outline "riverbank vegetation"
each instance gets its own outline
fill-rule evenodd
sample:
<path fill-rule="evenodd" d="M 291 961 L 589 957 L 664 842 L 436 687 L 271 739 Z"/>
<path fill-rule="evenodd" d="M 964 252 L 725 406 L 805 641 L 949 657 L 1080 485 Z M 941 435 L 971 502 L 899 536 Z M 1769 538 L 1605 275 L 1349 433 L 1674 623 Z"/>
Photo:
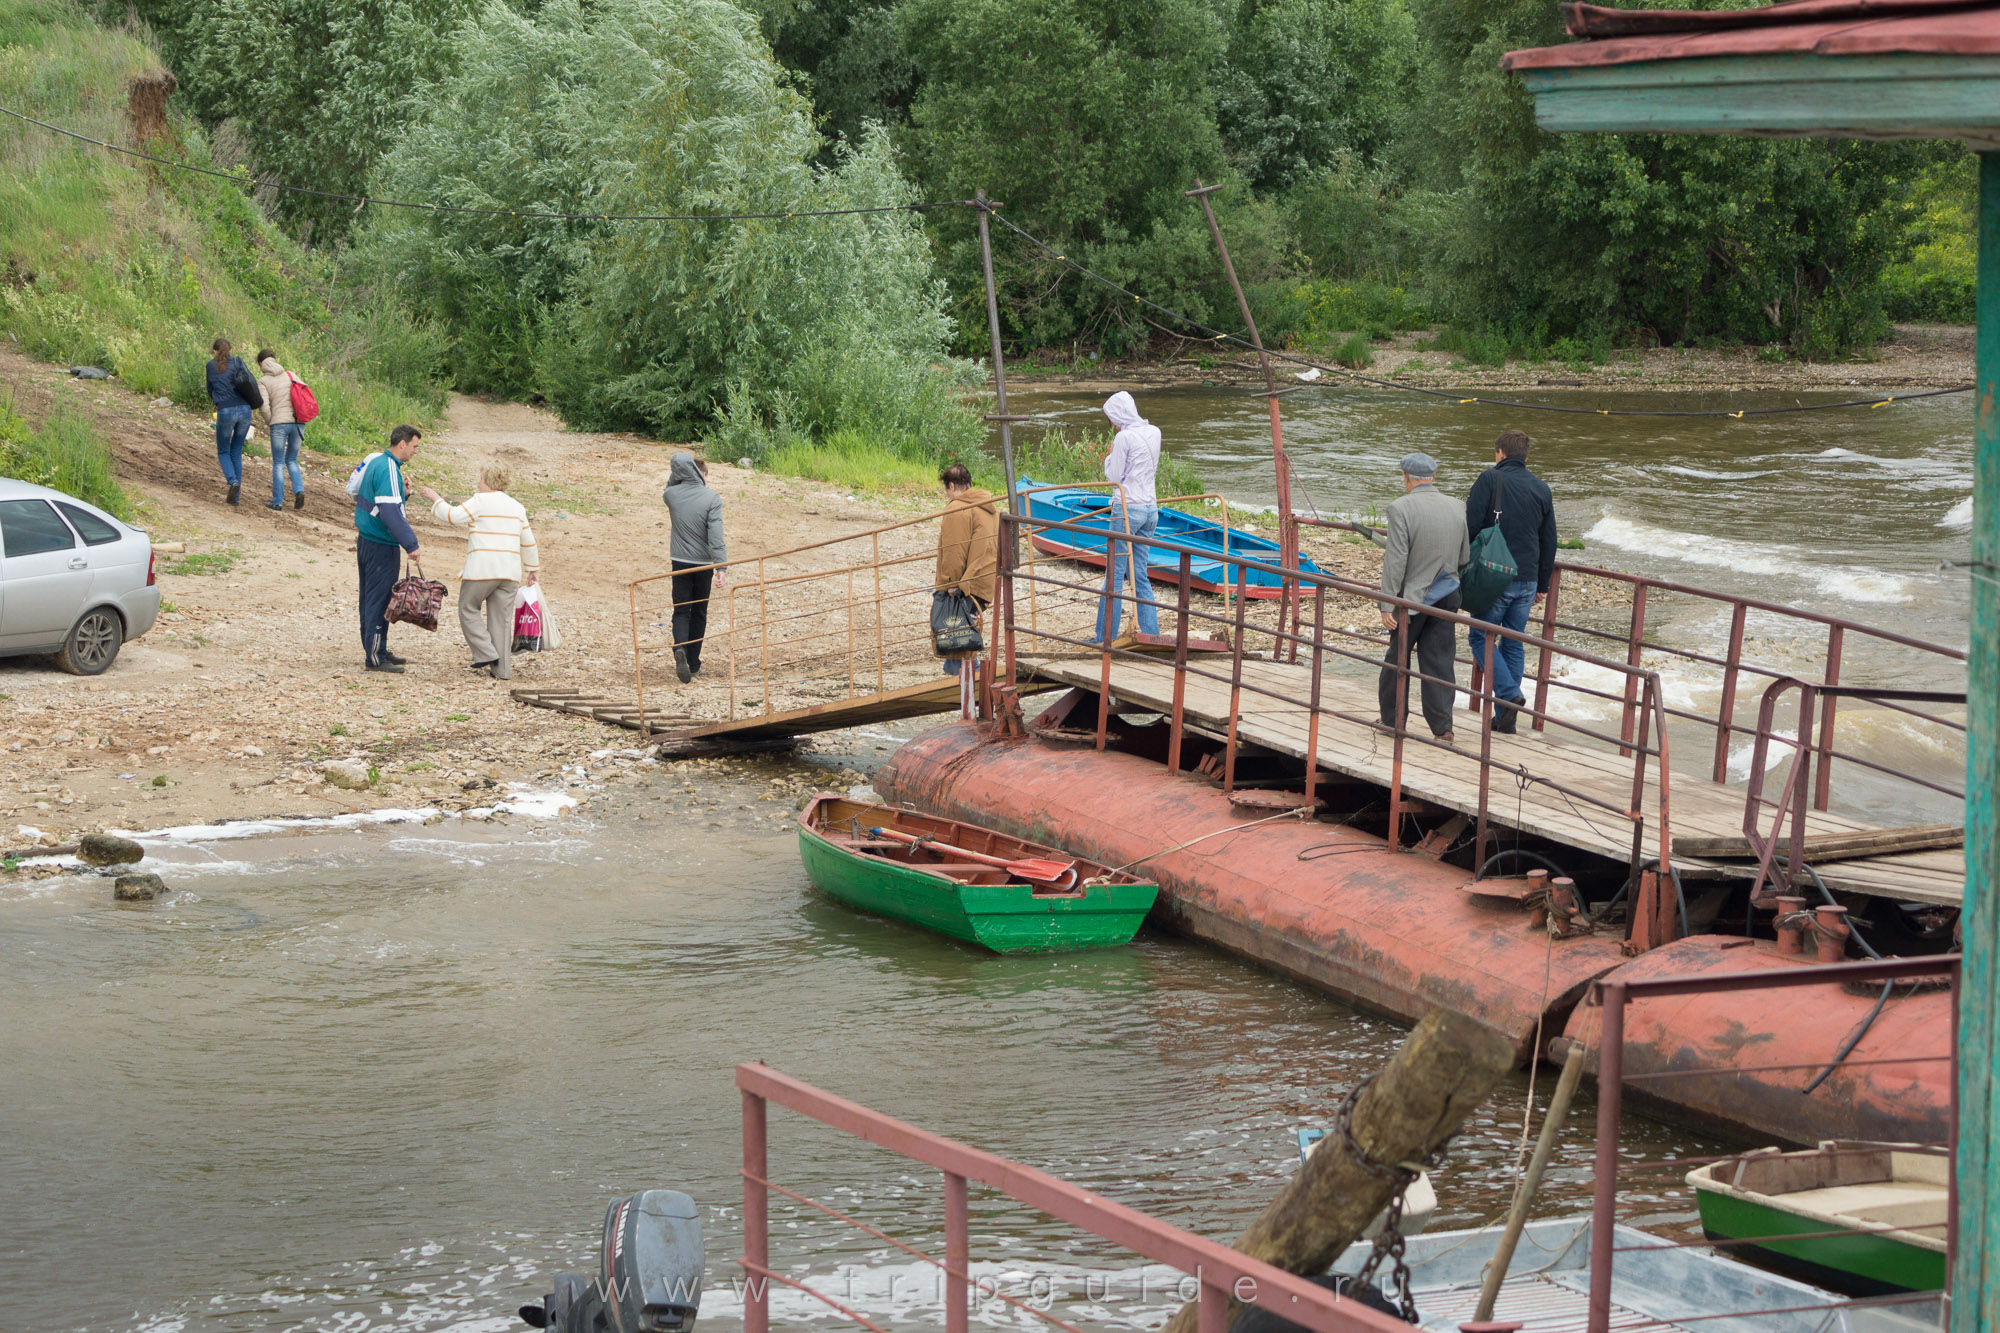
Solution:
<path fill-rule="evenodd" d="M 272 223 L 239 183 L 138 164 L 10 119 L 0 124 L 0 318 L 7 336 L 44 361 L 100 366 L 143 393 L 200 409 L 208 406 L 202 363 L 212 337 L 227 335 L 246 358 L 265 345 L 313 386 L 324 411 L 313 437 L 315 448 L 345 454 L 376 446 L 396 421 L 428 422 L 441 409 L 444 394 L 432 370 L 442 338 L 365 291 L 338 283 L 328 264 Z M 60 0 L 23 0 L 0 11 L 0 103 L 90 136 L 148 147 L 199 166 L 222 169 L 201 127 L 165 114 L 172 81 L 141 31 L 103 28 Z"/>
<path fill-rule="evenodd" d="M 1837 359 L 1866 348 L 1898 320 L 1970 318 L 1972 157 L 1957 145 L 1545 135 L 1503 52 L 1562 39 L 1556 6 L 1533 0 L 747 0 L 395 0 L 281 12 L 263 0 L 144 0 L 86 11 L 83 0 L 16 0 L 0 23 L 0 95 L 32 115 L 236 175 L 244 184 L 129 164 L 14 123 L 0 131 L 5 328 L 41 357 L 105 364 L 133 384 L 199 403 L 199 352 L 213 331 L 279 346 L 328 405 L 318 442 L 358 449 L 393 419 L 434 413 L 443 386 L 551 405 L 573 426 L 707 440 L 715 453 L 836 479 L 870 470 L 915 478 L 985 447 L 975 396 L 986 336 L 974 213 L 956 204 L 981 187 L 1002 204 L 993 254 L 1009 351 L 1038 365 L 1089 365 L 1096 356 L 1213 356 L 1225 347 L 1117 287 L 1229 333 L 1241 323 L 1190 186 L 1205 180 L 1265 338 L 1362 369 L 1385 337 L 1414 330 L 1475 366 L 1517 359 L 1587 366 L 1626 346 L 1761 346 L 1771 358 Z M 771 214 L 732 221 L 602 220 L 601 215 Z M 363 206 L 359 194 L 444 207 Z"/>

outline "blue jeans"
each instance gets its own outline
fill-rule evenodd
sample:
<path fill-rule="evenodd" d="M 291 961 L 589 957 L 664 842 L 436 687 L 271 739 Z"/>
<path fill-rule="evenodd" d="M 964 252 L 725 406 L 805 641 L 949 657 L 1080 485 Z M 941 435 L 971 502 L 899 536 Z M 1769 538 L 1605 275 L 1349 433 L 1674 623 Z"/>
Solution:
<path fill-rule="evenodd" d="M 1132 569 L 1135 595 L 1138 601 L 1137 620 L 1140 633 L 1158 635 L 1159 618 L 1148 567 L 1147 551 L 1143 548 L 1133 557 L 1131 543 L 1111 541 L 1107 543 L 1112 564 L 1111 581 L 1112 598 L 1101 598 L 1096 629 L 1098 642 L 1108 642 L 1118 636 L 1121 616 L 1121 594 L 1128 560 Z M 1129 507 L 1129 530 L 1132 537 L 1151 538 L 1157 530 L 1158 512 L 1156 506 L 1134 504 Z M 1112 532 L 1122 534 L 1127 531 L 1127 513 L 1114 501 L 1108 512 Z"/>
<path fill-rule="evenodd" d="M 244 446 L 251 427 L 252 409 L 247 406 L 217 409 L 215 430 L 217 458 L 225 480 L 229 486 L 240 486 L 242 479 L 242 458 Z"/>
<path fill-rule="evenodd" d="M 1475 614 L 1474 619 L 1515 631 L 1526 631 L 1537 594 L 1537 580 L 1530 578 L 1515 580 L 1486 611 Z M 1498 701 L 1523 701 L 1524 650 L 1520 640 L 1500 637 L 1495 645 L 1493 676 L 1489 686 Z M 1475 668 L 1484 668 L 1486 635 L 1474 627 L 1469 632 L 1468 641 Z"/>
<path fill-rule="evenodd" d="M 276 423 L 270 427 L 272 466 L 272 504 L 281 506 L 285 495 L 285 479 L 288 472 L 293 493 L 302 495 L 304 481 L 302 468 L 299 460 L 302 443 L 302 426 L 295 423 Z"/>

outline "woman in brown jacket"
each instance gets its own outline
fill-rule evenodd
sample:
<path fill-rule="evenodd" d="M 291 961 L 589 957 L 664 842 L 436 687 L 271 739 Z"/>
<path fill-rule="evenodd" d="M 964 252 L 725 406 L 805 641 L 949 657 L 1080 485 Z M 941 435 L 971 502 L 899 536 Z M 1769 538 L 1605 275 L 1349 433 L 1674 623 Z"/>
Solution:
<path fill-rule="evenodd" d="M 969 470 L 962 464 L 952 463 L 939 474 L 949 503 L 942 517 L 934 587 L 938 589 L 955 589 L 974 600 L 982 613 L 994 600 L 997 569 L 999 520 L 995 495 L 972 485 Z M 960 675 L 965 687 L 965 711 L 970 712 L 970 685 L 977 675 L 977 667 L 961 675 L 963 659 L 950 657 L 944 661 L 944 674 Z"/>

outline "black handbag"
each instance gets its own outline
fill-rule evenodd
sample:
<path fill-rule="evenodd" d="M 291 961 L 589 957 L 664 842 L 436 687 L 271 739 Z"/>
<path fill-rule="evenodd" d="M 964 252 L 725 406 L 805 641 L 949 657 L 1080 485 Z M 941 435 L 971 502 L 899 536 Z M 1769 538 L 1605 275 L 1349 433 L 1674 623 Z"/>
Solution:
<path fill-rule="evenodd" d="M 955 656 L 983 651 L 984 645 L 979 626 L 980 610 L 978 603 L 968 595 L 954 588 L 934 590 L 931 617 L 931 628 L 935 650 L 940 656 Z"/>
<path fill-rule="evenodd" d="M 231 381 L 232 387 L 245 403 L 254 409 L 264 406 L 262 389 L 258 382 L 249 372 L 246 365 L 239 358 L 232 358 Z"/>

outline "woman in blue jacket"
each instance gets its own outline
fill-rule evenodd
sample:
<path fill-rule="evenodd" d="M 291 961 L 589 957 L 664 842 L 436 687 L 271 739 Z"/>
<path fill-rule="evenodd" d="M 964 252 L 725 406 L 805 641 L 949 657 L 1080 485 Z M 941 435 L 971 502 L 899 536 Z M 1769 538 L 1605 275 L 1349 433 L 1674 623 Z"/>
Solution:
<path fill-rule="evenodd" d="M 242 474 L 242 453 L 250 430 L 252 411 L 263 404 L 262 392 L 241 359 L 231 355 L 231 344 L 227 339 L 218 337 L 211 345 L 215 356 L 206 366 L 207 390 L 216 409 L 216 446 L 219 465 L 227 485 L 227 504 L 239 505 Z"/>

